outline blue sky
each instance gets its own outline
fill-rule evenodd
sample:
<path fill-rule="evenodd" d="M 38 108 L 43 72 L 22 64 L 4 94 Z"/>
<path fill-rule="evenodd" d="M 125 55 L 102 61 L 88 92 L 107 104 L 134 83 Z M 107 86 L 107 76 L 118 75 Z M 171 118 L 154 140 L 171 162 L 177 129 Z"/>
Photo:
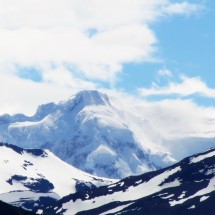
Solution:
<path fill-rule="evenodd" d="M 202 11 L 194 15 L 184 16 L 175 16 L 164 18 L 163 20 L 152 25 L 152 28 L 155 32 L 159 40 L 158 45 L 158 51 L 156 54 L 158 58 L 158 62 L 148 63 L 131 64 L 125 65 L 124 69 L 125 73 L 122 73 L 119 86 L 127 88 L 126 90 L 133 92 L 138 88 L 145 87 L 150 88 L 153 82 L 157 82 L 160 86 L 165 86 L 168 81 L 180 82 L 180 76 L 183 75 L 191 77 L 201 77 L 202 81 L 206 83 L 211 88 L 215 88 L 214 76 L 215 68 L 215 51 L 214 47 L 215 41 L 215 33 L 213 25 L 215 4 L 215 1 L 201 1 L 204 8 Z M 204 105 L 214 105 L 214 99 L 199 98 L 195 96 L 192 98 Z M 172 71 L 172 77 L 158 77 L 158 73 L 160 69 Z"/>
<path fill-rule="evenodd" d="M 67 98 L 74 92 L 84 89 L 107 89 L 113 92 L 121 92 L 149 102 L 179 99 L 185 100 L 190 99 L 200 106 L 215 106 L 215 84 L 214 80 L 215 56 L 214 46 L 215 42 L 214 17 L 215 2 L 211 0 L 155 0 L 151 1 L 145 0 L 85 0 L 81 3 L 77 0 L 49 0 L 45 2 L 41 0 L 21 0 L 18 4 L 12 1 L 0 0 L 2 7 L 0 11 L 0 77 L 1 81 L 0 92 L 0 113 L 14 113 L 23 111 L 30 114 L 34 112 L 37 105 L 52 101 L 59 101 Z"/>

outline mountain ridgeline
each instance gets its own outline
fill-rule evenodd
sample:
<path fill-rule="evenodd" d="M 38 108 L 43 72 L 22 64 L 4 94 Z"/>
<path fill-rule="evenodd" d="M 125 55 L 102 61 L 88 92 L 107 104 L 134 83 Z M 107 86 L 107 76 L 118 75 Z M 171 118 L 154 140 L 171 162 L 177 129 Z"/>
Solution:
<path fill-rule="evenodd" d="M 35 115 L 30 118 L 22 114 L 18 114 L 13 116 L 5 115 L 0 116 L 0 141 L 7 142 L 25 148 L 44 148 L 50 150 L 63 160 L 77 168 L 92 174 L 99 176 L 111 178 L 122 178 L 131 175 L 135 175 L 165 167 L 176 162 L 166 150 L 151 143 L 150 148 L 145 146 L 146 143 L 140 142 L 130 127 L 126 119 L 126 112 L 116 105 L 115 99 L 97 91 L 81 91 L 68 100 L 58 104 L 52 103 L 39 106 Z"/>
<path fill-rule="evenodd" d="M 25 149 L 12 145 L 0 143 L 0 200 L 15 206 L 30 210 L 37 210 L 38 207 L 43 207 L 51 204 L 66 195 L 88 189 L 94 187 L 110 184 L 114 182 L 114 180 L 110 180 L 94 176 L 81 171 L 64 162 L 61 160 L 48 150 L 34 149 Z"/>
<path fill-rule="evenodd" d="M 52 206 L 44 210 L 44 215 L 95 215 L 102 215 L 106 214 L 113 215 L 144 215 L 195 215 L 214 215 L 215 187 L 215 148 L 202 153 L 189 157 L 176 164 L 164 169 L 126 178 L 114 184 L 72 194 L 63 198 Z"/>
<path fill-rule="evenodd" d="M 33 212 L 45 215 L 103 215 L 107 214 L 114 215 L 158 215 L 214 215 L 215 187 L 215 149 L 212 148 L 202 153 L 197 153 L 200 149 L 215 145 L 213 137 L 208 141 L 200 138 L 180 141 L 165 140 L 148 120 L 140 117 L 122 105 L 116 98 L 97 91 L 82 91 L 72 96 L 69 100 L 58 103 L 50 103 L 39 106 L 35 114 L 30 117 L 22 114 L 10 115 L 0 115 L 0 200 L 6 203 L 0 202 L 0 214 L 29 215 Z M 191 152 L 196 154 L 186 158 L 185 154 Z M 172 142 L 169 149 L 165 143 Z M 184 157 L 183 161 L 177 162 L 180 157 Z"/>

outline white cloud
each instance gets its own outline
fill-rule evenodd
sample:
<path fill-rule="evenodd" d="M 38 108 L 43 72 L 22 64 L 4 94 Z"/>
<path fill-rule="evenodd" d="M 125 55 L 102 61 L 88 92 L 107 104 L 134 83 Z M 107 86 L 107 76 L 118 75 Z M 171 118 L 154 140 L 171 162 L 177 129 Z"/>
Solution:
<path fill-rule="evenodd" d="M 1 21 L 0 24 L 3 27 L 17 28 L 24 27 L 44 28 L 55 27 L 74 27 L 83 29 L 94 28 L 101 30 L 118 27 L 122 25 L 129 25 L 137 23 L 145 23 L 156 20 L 161 13 L 165 13 L 161 9 L 169 8 L 172 5 L 176 5 L 167 0 L 110 0 L 82 0 L 80 3 L 80 0 L 46 0 L 45 2 L 41 0 L 0 0 L 1 5 L 0 12 Z M 192 4 L 186 3 L 186 8 L 193 7 L 197 4 Z M 178 6 L 182 5 L 183 8 L 184 2 L 178 4 Z"/>
<path fill-rule="evenodd" d="M 94 83 L 76 78 L 71 75 L 68 71 L 58 67 L 54 69 L 44 68 L 43 78 L 43 82 L 33 82 L 35 81 L 20 78 L 14 75 L 13 71 L 13 67 L 8 68 L 1 68 L 0 71 L 2 71 L 2 69 L 7 69 L 8 73 L 7 74 L 0 72 L 0 78 L 1 82 L 0 87 L 0 114 L 8 113 L 11 114 L 20 113 L 24 113 L 30 115 L 34 114 L 38 105 L 43 104 L 50 102 L 57 102 L 68 99 L 70 95 L 80 90 L 87 89 L 94 89 L 99 87 Z"/>
<path fill-rule="evenodd" d="M 121 64 L 124 62 L 140 61 L 143 57 L 146 60 L 154 50 L 153 45 L 156 40 L 153 33 L 147 27 L 139 25 L 134 26 L 128 26 L 100 33 L 91 38 L 87 37 L 84 33 L 76 29 L 47 29 L 49 30 L 27 29 L 10 30 L 4 29 L 0 30 L 1 39 L 0 42 L 0 62 L 5 61 L 26 66 L 35 66 L 47 63 L 63 64 L 65 62 L 73 65 L 88 77 L 108 81 L 108 76 L 113 76 L 121 70 Z"/>
<path fill-rule="evenodd" d="M 176 140 L 186 138 L 198 137 L 205 138 L 213 138 L 215 134 L 215 128 L 214 130 L 215 120 L 215 107 L 204 107 L 197 104 L 191 100 L 187 99 L 164 99 L 160 101 L 151 102 L 143 100 L 143 99 L 127 95 L 128 94 L 121 94 L 114 92 L 120 100 L 122 107 L 118 104 L 114 105 L 119 108 L 119 113 L 123 108 L 126 108 L 126 111 L 130 112 L 130 116 L 128 113 L 128 118 L 130 118 L 129 126 L 134 130 L 139 139 L 146 136 L 151 139 L 153 143 L 163 145 L 165 148 L 166 140 Z M 173 145 L 169 146 L 174 148 L 175 146 L 173 141 Z M 147 140 L 143 141 L 146 145 Z"/>
<path fill-rule="evenodd" d="M 31 102 L 33 106 L 39 102 L 44 102 L 45 98 L 59 98 L 65 90 L 66 94 L 73 89 L 98 87 L 95 81 L 101 81 L 109 83 L 114 83 L 117 79 L 117 75 L 122 72 L 123 64 L 133 62 L 139 62 L 150 61 L 155 58 L 157 39 L 154 31 L 150 28 L 150 24 L 167 15 L 178 14 L 177 10 L 170 12 L 170 7 L 174 5 L 170 0 L 84 0 L 0 0 L 0 74 L 1 78 L 0 105 L 0 112 L 12 112 L 19 111 L 26 106 L 24 98 L 33 98 L 29 96 L 34 94 L 34 101 Z M 43 83 L 34 83 L 29 80 L 24 80 L 17 76 L 21 71 L 16 68 L 39 68 Z M 198 7 L 198 5 L 186 3 L 186 8 Z M 13 102 L 19 104 L 20 108 L 15 109 Z M 181 11 L 180 14 L 186 14 L 186 11 Z M 178 5 L 184 7 L 183 2 Z M 56 68 L 53 70 L 52 65 L 54 64 Z M 28 112 L 31 109 L 29 104 Z M 94 30 L 94 34 L 89 33 Z M 189 10 L 195 12 L 198 10 Z"/>
<path fill-rule="evenodd" d="M 202 81 L 200 77 L 189 77 L 183 76 L 181 77 L 181 81 L 180 83 L 176 82 L 169 82 L 168 86 L 162 87 L 160 87 L 154 83 L 152 87 L 148 89 L 144 88 L 139 89 L 140 94 L 144 96 L 164 95 L 168 96 L 169 95 L 178 95 L 182 97 L 190 96 L 191 95 L 198 94 L 202 96 L 211 98 L 215 98 L 215 89 L 209 87 Z"/>
<path fill-rule="evenodd" d="M 196 13 L 203 10 L 204 7 L 200 5 L 192 4 L 191 4 L 188 2 L 183 2 L 181 3 L 176 3 L 169 5 L 168 6 L 164 8 L 164 11 L 168 14 L 180 14 L 178 15 L 182 14 L 189 15 L 195 13 Z"/>
<path fill-rule="evenodd" d="M 72 64 L 85 75 L 90 78 L 96 78 L 107 82 L 116 78 L 117 73 L 121 72 L 123 63 L 151 60 L 155 51 L 156 36 L 149 26 L 151 22 L 155 21 L 161 16 L 166 14 L 170 7 L 175 5 L 171 1 L 163 0 L 153 0 L 149 1 L 145 0 L 85 0 L 81 1 L 77 0 L 48 0 L 44 1 L 40 0 L 0 0 L 1 7 L 0 12 L 0 59 L 7 62 L 34 66 L 36 64 L 40 64 L 49 62 L 62 63 L 66 62 Z M 188 8 L 199 7 L 195 4 L 191 4 L 182 2 L 177 4 L 177 8 L 181 7 L 186 9 L 181 11 L 180 14 L 187 13 Z M 88 33 L 90 29 L 96 29 L 95 34 L 92 38 Z M 177 11 L 171 13 L 178 13 Z"/>
<path fill-rule="evenodd" d="M 166 69 L 162 69 L 158 71 L 158 75 L 161 76 L 172 77 L 172 72 L 170 70 Z"/>

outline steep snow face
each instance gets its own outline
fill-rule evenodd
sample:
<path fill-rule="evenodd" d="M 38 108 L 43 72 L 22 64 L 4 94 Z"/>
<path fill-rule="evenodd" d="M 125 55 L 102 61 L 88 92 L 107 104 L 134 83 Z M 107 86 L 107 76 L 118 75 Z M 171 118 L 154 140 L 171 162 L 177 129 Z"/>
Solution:
<path fill-rule="evenodd" d="M 142 215 L 160 214 L 164 215 L 169 214 L 181 215 L 179 214 L 194 215 L 192 214 L 199 215 L 204 214 L 209 215 L 213 214 L 214 209 L 215 191 L 215 149 L 212 149 L 203 153 L 187 158 L 176 164 L 167 168 L 160 170 L 143 174 L 144 175 L 129 177 L 124 179 L 116 183 L 102 187 L 88 190 L 84 192 L 80 192 L 65 197 L 51 207 L 44 211 L 44 215 L 54 214 L 65 215 L 71 215 L 75 214 L 80 215 L 92 215 L 97 214 L 101 215 L 106 214 L 122 214 L 131 215 L 129 214 Z"/>
<path fill-rule="evenodd" d="M 67 101 L 62 102 L 58 104 L 51 103 L 46 105 L 40 105 L 34 117 L 27 117 L 19 114 L 14 116 L 5 115 L 0 117 L 0 140 L 4 141 L 24 147 L 48 148 L 58 156 L 65 161 L 84 171 L 100 176 L 112 178 L 122 178 L 129 175 L 138 174 L 166 166 L 171 164 L 176 161 L 171 157 L 170 153 L 166 152 L 161 146 L 158 146 L 148 139 L 135 136 L 132 128 L 135 127 L 129 117 L 132 113 L 126 113 L 118 104 L 114 99 L 110 98 L 105 94 L 95 91 L 82 91 L 72 97 Z M 144 138 L 144 128 L 142 132 Z"/>
<path fill-rule="evenodd" d="M 0 143 L 0 185 L 0 200 L 19 206 L 23 206 L 26 208 L 31 207 L 28 202 L 34 203 L 42 198 L 57 199 L 68 194 L 77 192 L 83 188 L 94 187 L 109 184 L 115 180 L 109 180 L 90 175 L 79 170 L 66 163 L 61 160 L 48 150 L 32 149 L 25 150 L 16 146 Z"/>

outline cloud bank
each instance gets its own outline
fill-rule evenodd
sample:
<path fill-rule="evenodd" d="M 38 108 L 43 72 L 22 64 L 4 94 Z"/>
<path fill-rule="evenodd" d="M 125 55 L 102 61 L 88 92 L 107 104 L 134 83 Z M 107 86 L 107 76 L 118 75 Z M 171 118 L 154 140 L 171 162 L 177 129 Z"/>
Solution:
<path fill-rule="evenodd" d="M 102 83 L 113 85 L 117 82 L 118 74 L 123 72 L 123 65 L 129 63 L 152 61 L 156 59 L 157 48 L 157 44 L 159 40 L 151 27 L 153 23 L 174 15 L 186 15 L 196 13 L 202 10 L 202 6 L 184 1 L 179 3 L 169 0 L 84 0 L 48 0 L 44 1 L 40 0 L 0 0 L 0 78 L 1 82 L 0 101 L 0 113 L 6 112 L 13 113 L 22 111 L 31 114 L 38 103 L 43 103 L 52 99 L 55 101 L 69 95 L 73 90 L 84 89 L 99 88 Z"/>
<path fill-rule="evenodd" d="M 193 77 L 181 76 L 180 78 L 180 82 L 174 82 L 170 81 L 167 86 L 163 87 L 161 87 L 154 83 L 152 87 L 147 89 L 148 88 L 143 88 L 139 89 L 139 91 L 141 95 L 146 97 L 151 96 L 155 96 L 159 95 L 164 96 L 177 95 L 180 97 L 184 97 L 191 96 L 197 94 L 201 96 L 215 99 L 215 89 L 208 87 L 204 81 L 202 81 L 200 77 Z M 168 76 L 172 73 L 165 72 L 161 72 L 160 75 L 166 75 Z"/>

